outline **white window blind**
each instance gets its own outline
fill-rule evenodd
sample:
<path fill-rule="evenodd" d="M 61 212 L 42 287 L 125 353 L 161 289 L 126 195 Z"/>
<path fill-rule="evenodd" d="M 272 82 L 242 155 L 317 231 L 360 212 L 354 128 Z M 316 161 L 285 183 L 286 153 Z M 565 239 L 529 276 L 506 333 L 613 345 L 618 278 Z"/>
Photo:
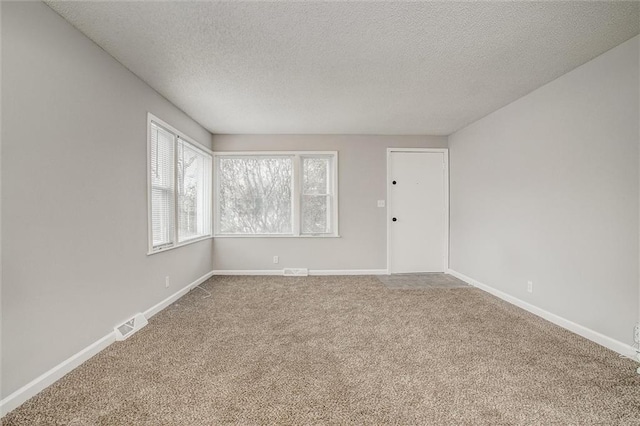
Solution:
<path fill-rule="evenodd" d="M 150 173 L 151 193 L 152 248 L 156 250 L 174 244 L 174 202 L 175 198 L 174 171 L 174 156 L 175 136 L 152 121 L 151 126 Z"/>
<path fill-rule="evenodd" d="M 149 115 L 149 165 L 149 254 L 154 253 L 212 236 L 212 154 L 178 134 L 174 129 Z"/>

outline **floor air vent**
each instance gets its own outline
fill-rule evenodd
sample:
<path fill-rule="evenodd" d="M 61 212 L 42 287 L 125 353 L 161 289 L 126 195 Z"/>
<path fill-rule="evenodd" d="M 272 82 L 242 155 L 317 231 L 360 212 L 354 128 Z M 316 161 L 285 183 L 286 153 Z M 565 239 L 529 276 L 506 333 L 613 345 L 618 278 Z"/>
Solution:
<path fill-rule="evenodd" d="M 148 322 L 144 315 L 142 313 L 138 313 L 132 318 L 128 320 L 122 324 L 115 327 L 114 329 L 117 341 L 121 341 L 126 339 L 145 326 Z"/>
<path fill-rule="evenodd" d="M 284 276 L 308 276 L 308 269 L 306 268 L 284 268 L 283 273 Z"/>

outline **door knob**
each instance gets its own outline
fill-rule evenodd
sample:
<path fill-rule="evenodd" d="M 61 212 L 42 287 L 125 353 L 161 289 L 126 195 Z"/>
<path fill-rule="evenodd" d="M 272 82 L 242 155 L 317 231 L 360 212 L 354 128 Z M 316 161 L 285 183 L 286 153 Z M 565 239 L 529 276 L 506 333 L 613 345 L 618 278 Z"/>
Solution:
<path fill-rule="evenodd" d="M 396 222 L 397 220 L 398 219 L 394 217 L 393 219 L 392 217 L 392 221 Z"/>
<path fill-rule="evenodd" d="M 393 183 L 391 184 L 396 185 L 397 182 L 395 180 L 391 182 Z"/>

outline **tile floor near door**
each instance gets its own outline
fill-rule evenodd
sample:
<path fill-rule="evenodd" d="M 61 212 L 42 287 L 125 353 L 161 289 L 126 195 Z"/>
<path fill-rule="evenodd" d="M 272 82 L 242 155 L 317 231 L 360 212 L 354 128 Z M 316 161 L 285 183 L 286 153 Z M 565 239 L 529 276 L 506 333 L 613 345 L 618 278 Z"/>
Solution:
<path fill-rule="evenodd" d="M 470 286 L 389 289 L 377 277 L 235 277 L 215 277 L 203 285 L 212 295 L 195 290 L 151 319 L 149 325 L 126 341 L 114 344 L 3 419 L 4 425 L 146 425 L 287 424 L 575 425 L 640 425 L 640 377 L 635 373 L 636 363 Z"/>
<path fill-rule="evenodd" d="M 377 277 L 388 289 L 419 289 L 466 288 L 470 286 L 452 275 L 440 273 L 404 273 L 400 274 L 382 275 Z"/>

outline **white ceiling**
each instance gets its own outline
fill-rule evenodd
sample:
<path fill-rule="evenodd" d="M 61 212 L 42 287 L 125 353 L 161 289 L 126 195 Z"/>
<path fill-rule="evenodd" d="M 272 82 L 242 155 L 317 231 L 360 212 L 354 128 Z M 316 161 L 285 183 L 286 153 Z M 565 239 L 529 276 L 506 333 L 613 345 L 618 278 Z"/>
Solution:
<path fill-rule="evenodd" d="M 424 134 L 447 135 L 511 102 L 628 39 L 640 33 L 640 2 L 438 2 L 418 3 L 396 2 L 135 2 L 49 1 L 48 5 L 177 106 L 213 133 L 378 134 Z"/>

